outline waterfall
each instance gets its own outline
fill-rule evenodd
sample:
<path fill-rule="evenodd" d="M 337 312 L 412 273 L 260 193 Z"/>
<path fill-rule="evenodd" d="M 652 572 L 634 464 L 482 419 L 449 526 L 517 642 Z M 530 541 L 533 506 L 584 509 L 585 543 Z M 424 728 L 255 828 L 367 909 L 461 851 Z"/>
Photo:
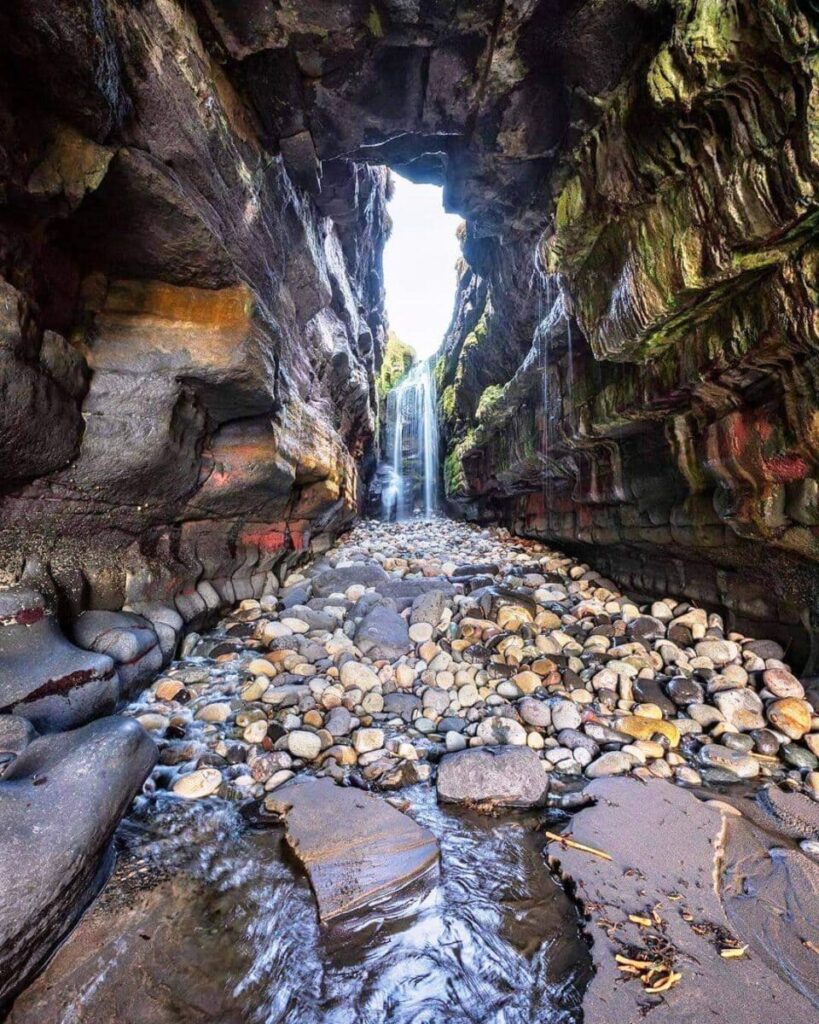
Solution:
<path fill-rule="evenodd" d="M 392 477 L 382 496 L 382 505 L 385 518 L 390 518 L 393 511 L 396 519 L 406 518 L 423 501 L 424 514 L 429 519 L 437 510 L 439 498 L 439 444 L 436 408 L 436 393 L 431 358 L 414 365 L 405 378 L 389 392 L 386 403 L 387 429 L 387 450 L 391 456 Z"/>

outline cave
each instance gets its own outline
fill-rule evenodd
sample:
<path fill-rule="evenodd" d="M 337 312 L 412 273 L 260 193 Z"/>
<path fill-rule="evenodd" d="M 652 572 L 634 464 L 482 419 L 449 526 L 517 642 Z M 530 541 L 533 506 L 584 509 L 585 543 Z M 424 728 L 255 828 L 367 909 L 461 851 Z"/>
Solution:
<path fill-rule="evenodd" d="M 464 1021 L 606 1021 L 605 984 L 615 986 L 617 1019 L 695 1019 L 714 992 L 764 1024 L 776 999 L 793 1021 L 816 1019 L 818 923 L 803 906 L 787 936 L 752 918 L 735 892 L 743 850 L 754 849 L 756 877 L 787 901 L 818 893 L 819 791 L 819 317 L 819 18 L 814 0 L 8 0 L 0 12 L 0 823 L 0 862 L 10 880 L 0 897 L 0 1017 L 92 1023 L 130 1006 L 129 1024 L 256 1020 L 247 1006 L 270 1000 L 266 1021 L 423 1020 L 349 994 L 348 1004 L 277 1002 L 256 976 L 265 960 L 239 964 L 241 912 L 215 900 L 216 873 L 175 880 L 179 843 L 153 889 L 128 881 L 154 864 L 145 836 L 201 835 L 232 864 L 254 864 L 246 896 L 259 918 L 309 933 L 316 957 L 318 921 L 361 908 L 323 889 L 321 829 L 378 827 L 391 856 L 355 883 L 383 898 L 381 874 L 426 875 L 433 860 L 475 871 L 464 851 L 480 836 L 521 880 L 522 900 L 542 909 L 514 927 L 489 897 L 480 920 L 509 939 L 498 977 L 518 947 L 560 950 L 521 969 L 520 1001 L 489 985 L 483 1017 L 465 995 L 471 982 L 426 964 L 430 993 L 405 997 L 444 1013 L 448 984 Z M 460 219 L 450 322 L 419 358 L 391 324 L 383 270 L 395 180 L 439 188 L 443 209 Z M 585 924 L 618 866 L 631 870 L 639 841 L 620 846 L 603 804 L 662 832 L 657 807 L 686 822 L 684 884 L 701 889 L 717 845 L 724 886 L 693 938 L 631 893 L 622 939 Z M 122 936 L 186 931 L 189 913 L 201 927 L 202 1006 L 179 944 L 162 970 Z M 126 966 L 95 1002 L 99 966 L 82 953 L 119 939 Z M 437 783 L 439 800 L 471 808 L 448 820 L 422 797 L 397 810 L 383 793 Z M 719 951 L 687 986 L 681 961 L 700 958 L 706 932 Z M 546 814 L 551 846 L 535 846 L 521 808 Z M 461 794 L 454 761 L 468 758 L 482 798 Z M 181 1000 L 143 999 L 134 979 L 153 977 Z M 291 893 L 292 922 L 263 903 L 266 890 Z M 527 791 L 504 803 L 488 788 L 497 775 Z M 418 900 L 407 934 L 435 933 Z M 634 773 L 657 794 L 650 809 L 634 798 Z M 502 804 L 497 831 L 468 815 Z M 470 931 L 464 960 L 492 958 Z M 501 893 L 502 861 L 487 865 L 486 885 Z M 457 893 L 447 889 L 441 905 L 469 917 Z M 308 874 L 280 866 L 288 843 Z M 53 813 L 62 803 L 75 809 L 68 827 Z M 768 857 L 775 832 L 788 857 Z M 351 980 L 333 960 L 339 992 Z M 303 970 L 283 952 L 279 970 Z"/>

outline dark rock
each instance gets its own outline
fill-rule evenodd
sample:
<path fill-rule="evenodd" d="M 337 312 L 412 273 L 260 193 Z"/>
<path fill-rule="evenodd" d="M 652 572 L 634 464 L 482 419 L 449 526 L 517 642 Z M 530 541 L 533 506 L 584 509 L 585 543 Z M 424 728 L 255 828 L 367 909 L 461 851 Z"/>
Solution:
<path fill-rule="evenodd" d="M 130 696 L 146 685 L 163 666 L 165 660 L 154 628 L 148 620 L 134 613 L 102 611 L 86 611 L 73 623 L 71 631 L 74 641 L 81 647 L 110 657 L 117 667 L 122 697 Z"/>
<path fill-rule="evenodd" d="M 673 717 L 676 713 L 676 706 L 673 701 L 668 699 L 656 679 L 646 679 L 638 677 L 633 680 L 633 689 L 634 699 L 640 702 L 655 703 L 667 715 Z"/>
<path fill-rule="evenodd" d="M 0 782 L 0 858 L 4 877 L 0 900 L 0 1003 L 25 983 L 78 918 L 103 881 L 111 865 L 110 840 L 118 822 L 156 761 L 156 748 L 146 732 L 135 721 L 113 717 L 68 732 L 33 741 L 19 756 Z M 36 855 L 32 855 L 31 835 L 39 836 Z"/>
<path fill-rule="evenodd" d="M 112 659 L 105 655 L 89 652 L 75 646 L 65 638 L 53 616 L 45 612 L 43 598 L 25 588 L 14 588 L 3 593 L 4 623 L 0 623 L 0 712 L 13 712 L 27 718 L 41 731 L 56 731 L 78 725 L 113 711 L 120 697 L 119 679 Z"/>
<path fill-rule="evenodd" d="M 679 676 L 671 679 L 666 685 L 666 691 L 669 697 L 678 707 L 685 707 L 694 703 L 703 703 L 705 699 L 704 689 L 698 681 L 692 678 Z"/>
<path fill-rule="evenodd" d="M 412 720 L 413 712 L 421 709 L 422 705 L 421 699 L 413 694 L 401 692 L 395 692 L 384 695 L 384 713 L 391 715 L 400 715 L 407 723 Z M 462 728 L 465 723 L 459 719 L 462 724 Z"/>
<path fill-rule="evenodd" d="M 395 611 L 383 605 L 378 605 L 367 614 L 358 626 L 355 635 L 356 644 L 362 652 L 373 660 L 385 659 L 394 660 L 409 652 L 414 647 L 408 636 L 408 628 L 406 620 Z"/>
<path fill-rule="evenodd" d="M 425 592 L 414 599 L 411 607 L 410 624 L 427 623 L 433 626 L 437 625 L 446 606 L 446 594 L 441 589 L 434 589 Z"/>
<path fill-rule="evenodd" d="M 767 729 L 752 730 L 749 734 L 754 742 L 754 748 L 756 752 L 768 756 L 773 756 L 777 754 L 780 745 L 779 741 L 773 732 Z"/>

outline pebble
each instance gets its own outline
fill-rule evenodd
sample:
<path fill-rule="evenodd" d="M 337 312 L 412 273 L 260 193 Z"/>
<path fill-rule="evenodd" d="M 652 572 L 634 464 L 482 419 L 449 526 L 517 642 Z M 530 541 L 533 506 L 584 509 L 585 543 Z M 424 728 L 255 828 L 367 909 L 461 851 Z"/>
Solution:
<path fill-rule="evenodd" d="M 585 773 L 591 779 L 615 775 L 625 774 L 632 768 L 634 763 L 629 755 L 620 751 L 604 753 L 589 765 Z"/>
<path fill-rule="evenodd" d="M 811 708 L 806 702 L 795 698 L 786 698 L 772 702 L 767 709 L 767 718 L 776 730 L 783 733 L 790 738 L 798 740 L 811 729 Z"/>
<path fill-rule="evenodd" d="M 206 767 L 181 776 L 173 785 L 173 792 L 177 795 L 188 800 L 202 799 L 215 793 L 222 783 L 222 774 L 218 769 Z"/>
<path fill-rule="evenodd" d="M 667 597 L 642 606 L 625 598 L 589 568 L 529 540 L 512 539 L 503 531 L 438 520 L 433 525 L 413 520 L 396 524 L 363 523 L 278 588 L 227 613 L 213 634 L 187 636 L 184 658 L 127 710 L 151 730 L 159 746 L 164 785 L 199 794 L 208 778 L 222 797 L 264 799 L 264 793 L 300 773 L 327 775 L 342 783 L 355 770 L 366 784 L 394 788 L 427 778 L 440 753 L 484 746 L 524 747 L 551 778 L 632 773 L 692 786 L 763 776 L 784 780 L 819 799 L 819 725 L 777 643 L 729 633 L 720 617 Z M 444 564 L 464 571 L 419 594 L 416 581 L 445 576 Z M 333 583 L 320 587 L 316 574 L 325 574 Z"/>
<path fill-rule="evenodd" d="M 288 734 L 287 739 L 288 750 L 293 756 L 308 760 L 314 760 L 319 754 L 321 750 L 321 741 L 318 735 L 309 731 L 296 729 Z"/>

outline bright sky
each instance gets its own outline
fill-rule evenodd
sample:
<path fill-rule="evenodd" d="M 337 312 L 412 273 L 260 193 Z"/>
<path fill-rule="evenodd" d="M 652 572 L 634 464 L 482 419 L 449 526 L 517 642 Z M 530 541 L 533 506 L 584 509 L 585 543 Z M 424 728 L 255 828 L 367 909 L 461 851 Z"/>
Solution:
<path fill-rule="evenodd" d="M 393 221 L 393 232 L 385 248 L 384 267 L 387 312 L 390 326 L 403 341 L 411 345 L 421 358 L 432 354 L 440 345 L 452 314 L 456 285 L 455 264 L 461 253 L 455 233 L 461 217 L 445 213 L 442 203 L 442 189 L 432 185 L 417 185 L 393 173 L 395 192 L 388 209 Z"/>

